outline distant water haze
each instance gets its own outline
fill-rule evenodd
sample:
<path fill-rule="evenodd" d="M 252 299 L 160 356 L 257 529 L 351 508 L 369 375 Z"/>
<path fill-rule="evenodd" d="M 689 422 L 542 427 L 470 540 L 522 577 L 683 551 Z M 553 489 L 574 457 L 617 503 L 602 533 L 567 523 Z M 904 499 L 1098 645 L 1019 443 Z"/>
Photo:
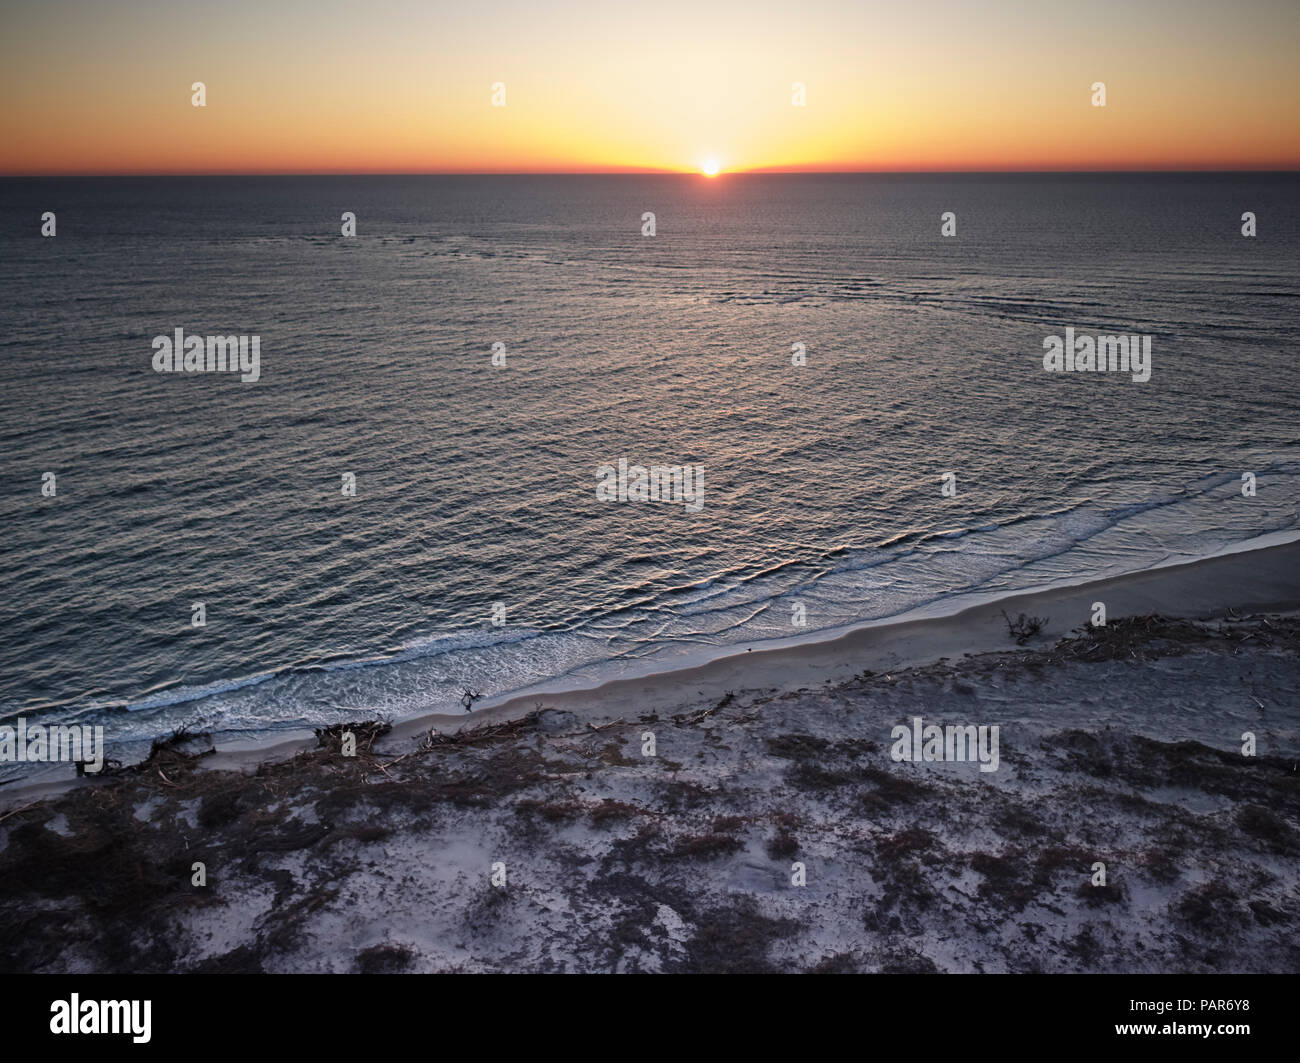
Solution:
<path fill-rule="evenodd" d="M 0 465 L 1 469 L 0 715 L 105 723 L 109 740 L 150 738 L 196 718 L 225 735 L 457 708 L 463 686 L 494 695 L 553 678 L 583 683 L 894 614 L 944 599 L 1132 571 L 1300 526 L 1300 376 L 1296 370 L 1300 180 L 1295 175 L 723 176 L 627 176 L 40 179 L 0 181 Z M 1045 372 L 1044 339 L 1065 332 L 1150 336 L 1152 375 Z M 185 333 L 260 337 L 260 375 L 154 372 L 152 338 Z M 703 506 L 601 500 L 597 468 L 627 464 L 703 467 Z M 57 213 L 57 237 L 40 237 L 42 212 Z M 343 212 L 356 213 L 356 237 L 340 235 Z M 1245 211 L 1257 215 L 1258 236 L 1240 234 Z M 53 471 L 58 495 L 42 497 L 42 474 Z M 956 236 L 940 235 L 945 211 L 956 215 Z M 1240 491 L 1245 471 L 1258 479 L 1254 498 Z"/>

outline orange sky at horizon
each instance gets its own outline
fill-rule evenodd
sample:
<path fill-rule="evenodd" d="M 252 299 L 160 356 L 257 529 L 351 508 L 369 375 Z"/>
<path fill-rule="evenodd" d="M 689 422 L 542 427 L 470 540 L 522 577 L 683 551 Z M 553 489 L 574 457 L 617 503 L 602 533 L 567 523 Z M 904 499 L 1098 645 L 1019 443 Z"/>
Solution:
<path fill-rule="evenodd" d="M 580 0 L 542 5 L 505 0 L 489 9 L 405 0 L 192 4 L 145 0 L 107 6 L 79 0 L 9 3 L 0 8 L 0 86 L 8 106 L 0 110 L 0 172 L 7 175 L 188 173 L 697 172 L 712 158 L 722 171 L 896 171 L 1300 169 L 1300 76 L 1293 58 L 1300 35 L 1300 5 L 1252 0 L 1221 10 L 1196 1 L 1076 5 L 1046 0 L 1028 10 L 1010 2 L 879 4 L 816 0 L 801 4 L 663 1 L 650 9 Z M 193 81 L 206 84 L 207 107 L 190 106 Z M 1106 83 L 1107 106 L 1090 103 L 1095 80 Z M 506 106 L 492 106 L 493 84 L 505 83 Z M 795 81 L 806 85 L 806 106 L 792 105 Z"/>

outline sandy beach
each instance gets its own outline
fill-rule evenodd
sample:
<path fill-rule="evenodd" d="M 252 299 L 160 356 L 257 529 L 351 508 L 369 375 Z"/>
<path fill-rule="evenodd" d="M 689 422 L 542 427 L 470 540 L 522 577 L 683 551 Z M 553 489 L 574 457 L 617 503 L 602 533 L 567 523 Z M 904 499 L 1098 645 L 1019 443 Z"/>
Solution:
<path fill-rule="evenodd" d="M 697 668 L 579 691 L 523 694 L 467 715 L 356 723 L 272 746 L 215 750 L 201 734 L 157 743 L 148 760 L 93 778 L 0 790 L 0 906 L 7 971 L 1294 971 L 1300 968 L 1300 620 L 1300 545 L 1290 543 L 858 630 L 829 641 L 740 653 Z M 899 759 L 896 729 L 928 726 L 997 729 L 996 770 L 970 759 Z M 1047 619 L 1040 633 L 1018 645 L 1002 613 Z M 1088 628 L 1097 601 L 1106 605 L 1107 626 Z M 344 755 L 343 731 L 356 737 L 356 755 Z"/>

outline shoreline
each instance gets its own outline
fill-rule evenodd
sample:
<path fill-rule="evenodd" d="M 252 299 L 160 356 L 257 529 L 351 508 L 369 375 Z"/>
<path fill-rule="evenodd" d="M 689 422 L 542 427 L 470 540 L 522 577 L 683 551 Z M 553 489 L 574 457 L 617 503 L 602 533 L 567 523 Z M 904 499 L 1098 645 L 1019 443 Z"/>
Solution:
<path fill-rule="evenodd" d="M 1088 624 L 1094 603 L 1101 594 L 1110 620 L 1150 613 L 1193 619 L 1212 619 L 1232 611 L 1286 613 L 1300 610 L 1300 536 L 1287 531 L 1287 540 L 1253 547 L 1239 545 L 1206 557 L 1080 583 L 1060 584 L 1002 595 L 963 595 L 984 600 L 935 615 L 933 605 L 826 633 L 797 637 L 787 645 L 740 647 L 706 662 L 638 677 L 616 678 L 583 688 L 556 688 L 553 681 L 491 699 L 469 714 L 427 713 L 394 723 L 393 735 L 413 735 L 438 726 L 510 719 L 536 707 L 537 702 L 595 718 L 613 701 L 628 703 L 628 712 L 682 707 L 732 691 L 784 692 L 814 683 L 832 683 L 854 677 L 864 670 L 896 670 L 963 656 L 1012 649 L 1002 611 L 1044 614 L 1048 622 L 1027 647 L 1040 648 Z"/>
<path fill-rule="evenodd" d="M 552 707 L 497 724 L 470 717 L 466 727 L 383 752 L 384 726 L 354 724 L 356 751 L 348 753 L 337 726 L 291 758 L 223 768 L 201 735 L 158 743 L 147 760 L 56 797 L 0 814 L 0 949 L 11 971 L 82 973 L 609 972 L 1116 973 L 1300 971 L 1300 774 L 1300 618 L 1257 615 L 1208 623 L 1148 616 L 1120 619 L 1042 648 L 1017 647 L 779 694 L 736 694 L 671 716 L 649 711 L 601 725 Z M 990 731 L 993 756 L 904 756 L 893 743 L 917 719 Z"/>
<path fill-rule="evenodd" d="M 482 706 L 474 711 L 480 713 L 489 708 L 538 696 L 550 697 L 576 693 L 594 692 L 614 683 L 649 680 L 709 667 L 729 658 L 753 651 L 797 650 L 835 641 L 867 629 L 887 627 L 922 620 L 943 620 L 964 614 L 979 606 L 996 605 L 1003 607 L 1018 599 L 1121 581 L 1159 571 L 1198 565 L 1237 554 L 1251 553 L 1292 545 L 1300 546 L 1300 529 L 1261 534 L 1199 557 L 1174 561 L 1166 560 L 1142 569 L 1096 578 L 1079 579 L 1067 577 L 1049 583 L 1003 591 L 989 592 L 974 590 L 948 595 L 890 615 L 816 630 L 803 634 L 763 640 L 748 646 L 744 643 L 711 646 L 695 655 L 685 654 L 660 668 L 653 667 L 643 674 L 612 677 L 584 685 L 563 675 L 549 678 L 523 688 L 484 698 Z M 1294 604 L 1300 608 L 1300 595 Z"/>
<path fill-rule="evenodd" d="M 610 679 L 589 687 L 571 687 L 556 679 L 486 699 L 471 713 L 427 712 L 397 720 L 375 747 L 379 752 L 401 752 L 432 730 L 451 735 L 467 728 L 516 719 L 543 706 L 571 713 L 589 723 L 603 723 L 637 713 L 679 711 L 738 692 L 777 694 L 849 680 L 864 672 L 890 671 L 1014 648 L 1002 611 L 1044 617 L 1048 623 L 1023 648 L 1040 649 L 1088 625 L 1096 600 L 1105 603 L 1108 620 L 1151 613 L 1190 619 L 1214 619 L 1230 611 L 1286 614 L 1300 609 L 1300 533 L 1280 532 L 1257 537 L 1204 558 L 1174 563 L 1096 580 L 1000 594 L 968 594 L 881 619 L 746 648 L 738 645 L 704 663 L 671 668 L 641 676 Z M 252 771 L 262 762 L 288 758 L 315 747 L 314 731 L 298 730 L 218 744 L 209 766 Z M 53 764 L 0 788 L 0 809 L 58 794 L 89 782 L 71 775 L 70 764 Z"/>

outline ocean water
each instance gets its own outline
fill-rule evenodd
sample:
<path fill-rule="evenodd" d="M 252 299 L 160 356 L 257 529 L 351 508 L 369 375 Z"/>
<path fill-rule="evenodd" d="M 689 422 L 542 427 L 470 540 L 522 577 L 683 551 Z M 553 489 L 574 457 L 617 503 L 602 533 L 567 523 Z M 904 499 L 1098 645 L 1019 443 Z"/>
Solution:
<path fill-rule="evenodd" d="M 110 741 L 138 742 L 195 722 L 229 738 L 369 716 L 456 710 L 463 686 L 495 695 L 549 680 L 581 685 L 957 598 L 1143 569 L 1300 526 L 1300 372 L 1300 179 L 1295 175 L 888 176 L 822 175 L 80 179 L 0 180 L 0 521 L 0 717 L 105 723 Z M 1151 335 L 1152 377 L 1043 371 L 1043 339 L 1065 331 Z M 261 377 L 154 372 L 152 337 L 188 333 L 260 336 Z M 598 500 L 596 468 L 618 463 L 704 466 L 704 507 Z M 40 237 L 42 212 L 57 213 L 57 237 Z M 356 212 L 357 236 L 340 236 L 342 212 Z M 957 214 L 957 236 L 940 236 L 942 212 Z M 1242 212 L 1257 214 L 1258 236 L 1241 236 Z M 1256 473 L 1257 496 L 1242 497 L 1241 472 Z M 57 495 L 42 496 L 43 473 L 56 473 Z M 206 627 L 191 626 L 193 603 L 205 604 Z M 656 235 L 641 235 L 645 211 L 656 214 Z M 941 493 L 944 474 L 956 474 L 956 498 Z M 342 495 L 343 473 L 356 476 L 356 497 Z M 491 364 L 493 343 L 505 344 L 506 366 Z M 794 343 L 805 345 L 807 366 L 791 365 Z"/>

